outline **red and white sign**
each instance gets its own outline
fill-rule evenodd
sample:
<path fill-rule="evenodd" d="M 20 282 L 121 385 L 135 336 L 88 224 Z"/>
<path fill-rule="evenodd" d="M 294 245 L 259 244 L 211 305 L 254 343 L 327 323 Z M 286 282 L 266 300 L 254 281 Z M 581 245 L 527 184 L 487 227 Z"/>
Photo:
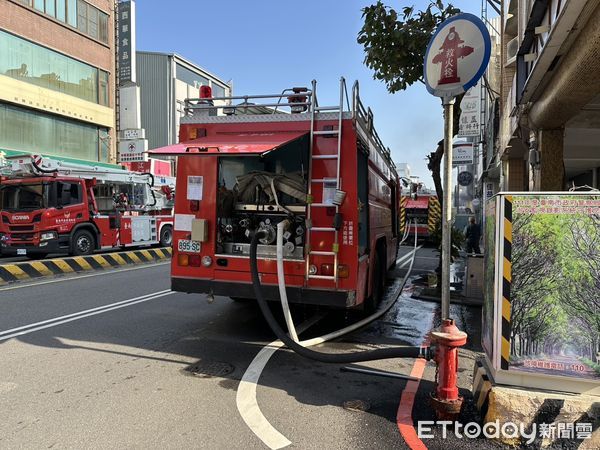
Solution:
<path fill-rule="evenodd" d="M 474 86 L 484 73 L 490 58 L 491 44 L 489 33 L 481 20 L 472 14 L 459 14 L 447 20 L 440 25 L 429 43 L 424 62 L 424 77 L 427 88 L 430 93 L 439 97 L 451 98 L 466 92 L 470 87 Z"/>

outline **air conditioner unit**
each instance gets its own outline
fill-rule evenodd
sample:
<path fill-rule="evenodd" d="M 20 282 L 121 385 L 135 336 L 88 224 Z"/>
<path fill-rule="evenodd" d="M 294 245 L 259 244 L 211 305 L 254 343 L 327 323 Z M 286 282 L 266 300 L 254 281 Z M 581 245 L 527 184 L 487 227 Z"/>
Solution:
<path fill-rule="evenodd" d="M 509 66 L 515 63 L 516 61 L 517 54 L 519 47 L 518 37 L 515 37 L 508 42 L 507 47 L 507 60 L 505 66 Z"/>

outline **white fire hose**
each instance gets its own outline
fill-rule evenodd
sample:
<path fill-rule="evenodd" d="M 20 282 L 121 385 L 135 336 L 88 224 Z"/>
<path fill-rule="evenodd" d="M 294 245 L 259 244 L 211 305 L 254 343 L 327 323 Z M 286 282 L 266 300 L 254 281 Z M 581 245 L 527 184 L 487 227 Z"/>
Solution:
<path fill-rule="evenodd" d="M 290 337 L 296 342 L 305 347 L 317 345 L 340 337 L 356 330 L 368 324 L 388 312 L 390 308 L 394 305 L 399 296 L 393 297 L 373 314 L 355 323 L 336 331 L 314 338 L 302 341 L 298 341 L 298 337 L 289 306 L 286 290 L 284 273 L 283 256 L 283 235 L 286 229 L 289 225 L 289 221 L 285 220 L 277 224 L 277 265 L 278 283 L 280 294 L 282 308 Z M 417 243 L 417 231 L 415 225 L 415 237 L 413 251 L 413 257 L 409 268 L 400 285 L 402 289 L 412 270 L 415 258 Z"/>

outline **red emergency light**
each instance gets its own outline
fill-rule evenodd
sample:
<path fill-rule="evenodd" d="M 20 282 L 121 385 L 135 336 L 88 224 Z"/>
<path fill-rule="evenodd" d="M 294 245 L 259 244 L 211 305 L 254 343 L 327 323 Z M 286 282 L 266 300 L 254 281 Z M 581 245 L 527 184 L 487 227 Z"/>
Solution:
<path fill-rule="evenodd" d="M 199 91 L 199 96 L 201 99 L 205 99 L 212 98 L 212 89 L 210 86 L 206 85 L 201 85 Z"/>

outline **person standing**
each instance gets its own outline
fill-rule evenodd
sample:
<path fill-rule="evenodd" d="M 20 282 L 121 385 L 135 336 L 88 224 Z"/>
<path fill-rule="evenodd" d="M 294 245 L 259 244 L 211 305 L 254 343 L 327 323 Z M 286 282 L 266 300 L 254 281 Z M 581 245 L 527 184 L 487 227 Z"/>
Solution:
<path fill-rule="evenodd" d="M 479 254 L 481 253 L 479 243 L 481 237 L 481 233 L 480 226 L 476 222 L 475 217 L 470 217 L 469 221 L 469 225 L 466 227 L 465 232 L 466 244 L 467 242 L 466 249 L 467 253 Z"/>

